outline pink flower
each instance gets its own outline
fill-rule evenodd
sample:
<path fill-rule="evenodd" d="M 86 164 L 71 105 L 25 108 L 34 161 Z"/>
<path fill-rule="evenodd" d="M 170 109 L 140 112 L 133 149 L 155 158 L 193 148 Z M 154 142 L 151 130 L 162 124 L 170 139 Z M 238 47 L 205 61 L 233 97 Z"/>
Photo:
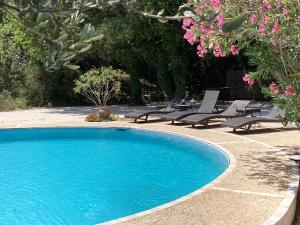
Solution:
<path fill-rule="evenodd" d="M 197 15 L 201 14 L 201 8 L 199 7 L 197 8 L 195 8 L 194 11 Z"/>
<path fill-rule="evenodd" d="M 199 38 L 200 45 L 203 46 L 205 45 L 205 36 L 201 35 Z"/>
<path fill-rule="evenodd" d="M 248 85 L 252 86 L 254 84 L 254 80 L 251 79 L 248 81 Z"/>
<path fill-rule="evenodd" d="M 273 94 L 278 95 L 280 92 L 278 87 L 276 83 L 272 82 L 269 86 L 269 88 L 272 92 Z"/>
<path fill-rule="evenodd" d="M 195 41 L 195 35 L 193 30 L 192 29 L 188 29 L 187 31 L 186 29 L 186 32 L 184 36 L 184 38 L 188 41 L 190 45 L 194 45 Z"/>
<path fill-rule="evenodd" d="M 215 57 L 226 57 L 226 53 L 224 52 L 222 52 L 221 45 L 218 43 L 214 45 L 214 48 L 213 53 Z"/>
<path fill-rule="evenodd" d="M 263 21 L 261 21 L 263 25 L 267 25 L 269 23 L 269 19 L 271 19 L 267 16 L 266 16 L 261 20 Z"/>
<path fill-rule="evenodd" d="M 256 14 L 251 14 L 249 18 L 251 24 L 254 24 L 256 22 L 257 18 Z"/>
<path fill-rule="evenodd" d="M 197 47 L 197 55 L 202 58 L 204 57 L 207 52 L 207 48 L 203 47 L 200 43 Z"/>
<path fill-rule="evenodd" d="M 239 50 L 236 45 L 231 45 L 231 51 L 232 55 L 238 55 L 239 54 Z"/>
<path fill-rule="evenodd" d="M 243 81 L 248 82 L 248 81 L 250 77 L 248 74 L 245 74 L 243 78 Z"/>
<path fill-rule="evenodd" d="M 275 19 L 274 25 L 272 31 L 274 33 L 278 33 L 280 29 L 279 28 L 279 23 L 278 19 Z"/>
<path fill-rule="evenodd" d="M 218 9 L 218 8 L 222 6 L 221 0 L 210 0 L 211 9 L 214 11 Z"/>
<path fill-rule="evenodd" d="M 290 85 L 286 86 L 285 91 L 286 96 L 295 96 L 296 94 L 293 89 L 293 87 L 290 83 Z"/>
<path fill-rule="evenodd" d="M 280 6 L 283 2 L 283 0 L 276 0 L 276 1 Z"/>
<path fill-rule="evenodd" d="M 188 29 L 195 24 L 195 21 L 193 19 L 189 18 L 184 18 L 183 21 L 182 26 L 184 30 L 187 30 Z"/>
<path fill-rule="evenodd" d="M 282 11 L 283 16 L 284 15 L 288 15 L 289 11 L 288 9 L 284 8 Z"/>
<path fill-rule="evenodd" d="M 267 34 L 266 33 L 266 31 L 265 26 L 261 25 L 260 24 L 259 31 L 258 29 L 259 33 L 261 33 L 263 35 Z"/>
<path fill-rule="evenodd" d="M 251 75 L 245 74 L 243 78 L 243 82 L 244 81 L 248 83 L 248 85 L 252 86 L 254 84 L 254 80 L 249 76 Z"/>
<path fill-rule="evenodd" d="M 224 23 L 224 15 L 221 13 L 220 12 L 217 16 L 218 22 L 218 26 L 220 30 L 222 30 Z"/>
<path fill-rule="evenodd" d="M 269 10 L 273 8 L 272 7 L 271 3 L 267 0 L 263 0 L 263 4 L 265 8 Z"/>

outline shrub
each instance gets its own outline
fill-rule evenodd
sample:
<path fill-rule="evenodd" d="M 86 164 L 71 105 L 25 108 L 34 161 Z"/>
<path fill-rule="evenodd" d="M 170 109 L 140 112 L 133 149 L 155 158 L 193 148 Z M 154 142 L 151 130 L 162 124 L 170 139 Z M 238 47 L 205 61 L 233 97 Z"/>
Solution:
<path fill-rule="evenodd" d="M 101 115 L 99 114 L 91 114 L 87 116 L 85 120 L 87 122 L 95 122 L 110 121 L 116 121 L 120 118 L 116 115 L 112 115 L 107 118 L 108 119 L 103 119 Z"/>
<path fill-rule="evenodd" d="M 103 67 L 99 69 L 92 69 L 87 72 L 81 76 L 79 78 L 76 82 L 74 89 L 75 93 L 79 93 L 86 97 L 89 101 L 93 103 L 97 106 L 106 106 L 109 100 L 121 93 L 121 81 L 126 79 L 130 76 L 124 72 L 120 70 L 116 70 L 111 67 Z"/>
<path fill-rule="evenodd" d="M 16 98 L 12 97 L 11 93 L 7 90 L 3 90 L 0 94 L 0 111 L 8 111 L 18 109 L 22 109 L 27 108 L 27 102 L 25 98 L 18 97 Z"/>
<path fill-rule="evenodd" d="M 101 116 L 97 114 L 90 114 L 92 115 L 88 115 L 85 120 L 87 122 L 102 122 L 102 120 L 103 120 Z"/>

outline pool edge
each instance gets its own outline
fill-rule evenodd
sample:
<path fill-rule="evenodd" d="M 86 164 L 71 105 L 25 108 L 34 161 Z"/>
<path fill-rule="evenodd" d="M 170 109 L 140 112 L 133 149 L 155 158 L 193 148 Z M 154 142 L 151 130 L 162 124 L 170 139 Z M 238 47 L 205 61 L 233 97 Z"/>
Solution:
<path fill-rule="evenodd" d="M 194 191 L 189 194 L 167 203 L 147 210 L 127 216 L 112 220 L 95 224 L 96 225 L 111 225 L 121 223 L 147 215 L 151 214 L 157 211 L 165 209 L 173 206 L 188 200 L 206 191 L 212 187 L 217 184 L 229 174 L 236 166 L 236 159 L 232 153 L 225 148 L 217 144 L 198 137 L 193 136 L 170 131 L 164 131 L 155 129 L 143 128 L 139 128 L 127 126 L 109 126 L 108 128 L 125 128 L 135 130 L 141 130 L 154 132 L 159 133 L 171 134 L 191 139 L 207 144 L 215 148 L 216 150 L 221 152 L 228 158 L 229 164 L 225 171 L 216 178 L 207 184 L 200 188 Z M 104 128 L 102 127 L 94 127 L 97 128 Z"/>
<path fill-rule="evenodd" d="M 294 162 L 289 164 L 293 167 L 289 169 L 292 171 L 289 184 L 288 185 L 289 187 L 285 193 L 283 198 L 277 208 L 272 215 L 261 224 L 266 225 L 290 225 L 294 218 L 294 214 L 295 210 L 297 193 L 299 188 L 298 184 L 299 182 L 299 169 Z M 204 139 L 176 132 L 165 131 L 159 129 L 139 128 L 128 126 L 108 125 L 110 126 L 93 126 L 93 128 L 127 128 L 141 130 L 147 130 L 160 132 L 165 133 L 171 133 L 192 138 L 197 139 L 217 147 L 219 145 L 212 142 L 210 142 Z M 95 225 L 103 225 L 114 224 L 127 221 L 132 219 L 142 217 L 139 214 L 147 215 L 156 211 L 161 210 L 161 208 L 157 209 L 159 206 L 158 207 L 125 217 L 97 224 Z M 49 124 L 45 126 L 32 126 L 30 125 L 25 127 L 1 128 L 0 129 L 15 129 L 38 128 L 68 128 L 72 127 L 85 128 L 92 128 L 86 124 L 78 126 L 74 126 L 70 124 L 70 126 Z M 225 178 L 227 170 L 231 167 L 231 163 L 228 168 L 217 178 L 199 190 L 206 189 L 196 194 L 202 193 L 208 189 L 212 186 L 214 186 L 210 184 L 216 184 Z M 259 141 L 249 138 L 242 137 L 238 135 L 234 134 L 217 131 L 213 130 L 213 132 L 221 133 L 225 134 L 240 137 L 241 139 L 245 139 L 252 140 L 253 142 L 275 149 L 272 145 Z M 168 202 L 164 208 L 171 207 Z M 182 199 L 198 191 L 198 190 L 188 195 L 183 197 Z M 148 211 L 152 211 L 145 214 L 144 213 Z M 226 153 L 231 151 L 225 150 Z M 222 146 L 221 149 L 225 149 Z M 177 200 L 170 202 L 171 203 Z M 190 198 L 184 199 L 186 200 Z"/>

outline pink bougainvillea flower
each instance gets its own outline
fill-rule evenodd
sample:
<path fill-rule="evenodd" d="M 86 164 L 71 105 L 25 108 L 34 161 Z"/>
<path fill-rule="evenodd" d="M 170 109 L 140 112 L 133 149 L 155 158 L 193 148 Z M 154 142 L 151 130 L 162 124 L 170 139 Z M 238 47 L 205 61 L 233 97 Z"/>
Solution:
<path fill-rule="evenodd" d="M 269 88 L 272 92 L 273 94 L 277 95 L 281 92 L 280 91 L 276 83 L 272 82 L 269 86 Z"/>
<path fill-rule="evenodd" d="M 288 9 L 284 8 L 282 11 L 283 16 L 284 15 L 288 15 L 289 11 Z"/>
<path fill-rule="evenodd" d="M 275 19 L 275 20 L 272 30 L 273 33 L 278 33 L 280 29 L 279 28 L 279 23 L 278 19 Z"/>
<path fill-rule="evenodd" d="M 276 0 L 277 4 L 281 5 L 282 3 L 283 5 L 283 0 Z"/>
<path fill-rule="evenodd" d="M 293 87 L 290 83 L 290 85 L 286 86 L 285 91 L 286 96 L 295 96 L 296 94 L 294 91 Z"/>
<path fill-rule="evenodd" d="M 235 45 L 231 45 L 231 51 L 232 55 L 238 55 L 239 54 L 239 50 L 237 46 Z"/>

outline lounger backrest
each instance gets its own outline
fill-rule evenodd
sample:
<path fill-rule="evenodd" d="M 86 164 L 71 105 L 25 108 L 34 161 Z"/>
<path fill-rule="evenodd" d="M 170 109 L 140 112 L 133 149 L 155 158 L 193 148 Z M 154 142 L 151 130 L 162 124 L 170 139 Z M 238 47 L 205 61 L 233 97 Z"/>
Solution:
<path fill-rule="evenodd" d="M 173 98 L 173 99 L 169 101 L 168 105 L 164 108 L 162 109 L 164 110 L 168 110 L 170 111 L 175 110 L 175 106 L 180 104 L 183 103 L 184 99 L 176 97 Z"/>
<path fill-rule="evenodd" d="M 266 118 L 276 120 L 282 120 L 280 119 L 284 118 L 285 114 L 284 110 L 282 110 L 276 107 L 273 107 L 270 111 L 266 116 Z"/>
<path fill-rule="evenodd" d="M 220 91 L 218 90 L 206 90 L 201 105 L 198 110 L 198 112 L 203 113 L 212 113 L 215 107 L 216 103 L 217 102 Z"/>
<path fill-rule="evenodd" d="M 221 114 L 225 116 L 235 116 L 239 114 L 239 110 L 243 110 L 244 109 L 248 106 L 251 101 L 249 100 L 236 100 L 222 113 Z"/>

